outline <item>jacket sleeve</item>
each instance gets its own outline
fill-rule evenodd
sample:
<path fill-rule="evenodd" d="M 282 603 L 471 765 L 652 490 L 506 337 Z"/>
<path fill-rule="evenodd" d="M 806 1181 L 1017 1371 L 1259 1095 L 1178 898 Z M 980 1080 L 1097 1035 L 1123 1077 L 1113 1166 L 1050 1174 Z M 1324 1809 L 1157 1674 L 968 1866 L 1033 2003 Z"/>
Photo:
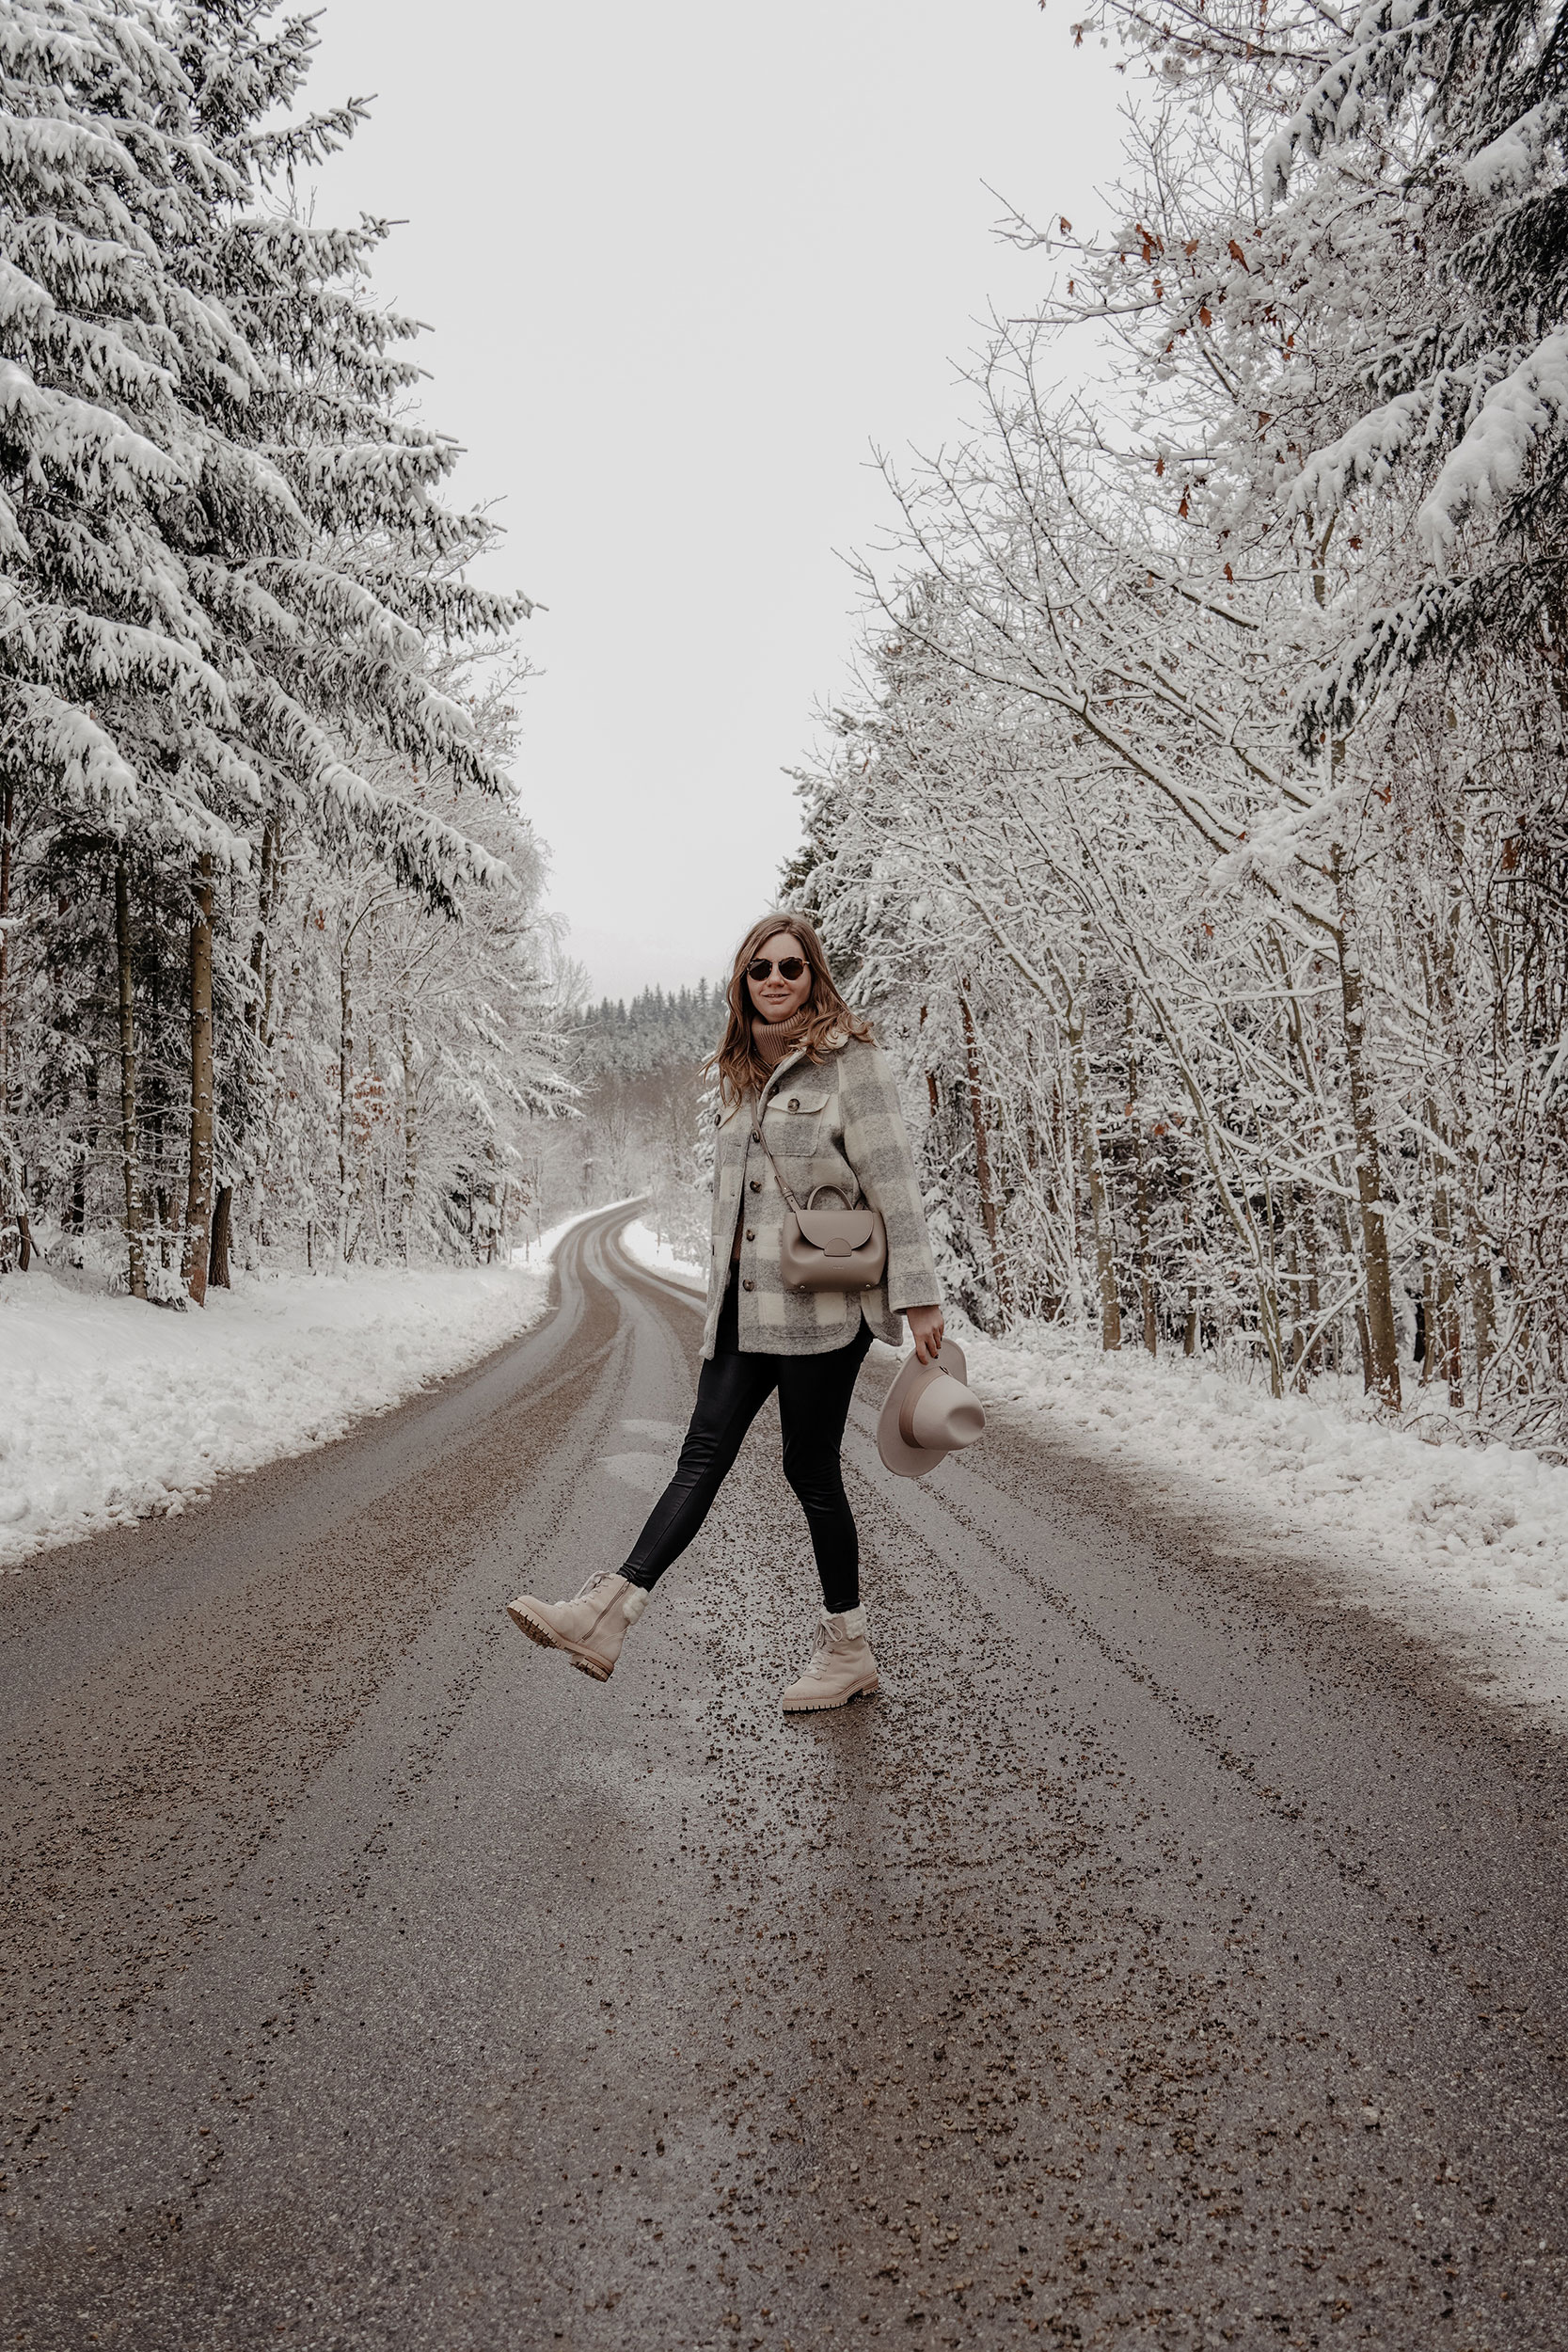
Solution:
<path fill-rule="evenodd" d="M 884 1217 L 888 1242 L 886 1293 L 890 1311 L 900 1312 L 911 1307 L 940 1304 L 940 1293 L 915 1169 L 893 1072 L 879 1048 L 857 1043 L 845 1050 L 841 1079 L 845 1154 L 860 1184 L 863 1196 Z"/>

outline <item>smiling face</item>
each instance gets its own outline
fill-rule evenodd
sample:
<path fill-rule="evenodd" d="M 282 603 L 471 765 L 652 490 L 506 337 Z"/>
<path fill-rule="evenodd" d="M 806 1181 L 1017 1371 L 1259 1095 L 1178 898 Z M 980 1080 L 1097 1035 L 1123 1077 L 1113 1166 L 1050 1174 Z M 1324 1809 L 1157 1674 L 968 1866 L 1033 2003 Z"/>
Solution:
<path fill-rule="evenodd" d="M 763 1021 L 772 1025 L 786 1021 L 806 1005 L 812 989 L 812 970 L 800 942 L 790 932 L 781 931 L 773 934 L 759 946 L 755 960 L 768 962 L 773 966 L 768 977 L 760 981 L 748 976 L 747 988 L 754 1010 Z M 803 965 L 799 977 L 793 980 L 783 977 L 778 968 L 781 960 L 797 960 Z"/>

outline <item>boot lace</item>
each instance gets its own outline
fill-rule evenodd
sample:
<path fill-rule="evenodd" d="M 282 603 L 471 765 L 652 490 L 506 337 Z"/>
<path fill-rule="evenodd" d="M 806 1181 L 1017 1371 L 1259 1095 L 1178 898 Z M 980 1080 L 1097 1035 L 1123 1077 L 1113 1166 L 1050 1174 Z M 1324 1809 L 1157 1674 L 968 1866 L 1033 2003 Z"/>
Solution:
<path fill-rule="evenodd" d="M 824 1625 L 819 1628 L 814 1649 L 802 1675 L 802 1679 L 826 1678 L 832 1661 L 836 1653 L 836 1646 L 830 1629 Z"/>

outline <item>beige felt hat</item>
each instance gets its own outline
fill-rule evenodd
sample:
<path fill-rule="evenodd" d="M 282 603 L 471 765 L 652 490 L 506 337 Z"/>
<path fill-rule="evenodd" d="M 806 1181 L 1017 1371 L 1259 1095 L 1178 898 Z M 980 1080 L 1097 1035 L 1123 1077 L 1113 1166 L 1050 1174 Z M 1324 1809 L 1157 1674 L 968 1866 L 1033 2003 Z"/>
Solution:
<path fill-rule="evenodd" d="M 969 1447 L 982 1436 L 985 1424 L 983 1409 L 967 1387 L 966 1359 L 955 1342 L 943 1341 L 936 1364 L 922 1364 L 913 1354 L 902 1365 L 884 1401 L 878 1426 L 878 1448 L 884 1466 L 898 1475 L 918 1477 L 935 1468 L 951 1452 Z"/>

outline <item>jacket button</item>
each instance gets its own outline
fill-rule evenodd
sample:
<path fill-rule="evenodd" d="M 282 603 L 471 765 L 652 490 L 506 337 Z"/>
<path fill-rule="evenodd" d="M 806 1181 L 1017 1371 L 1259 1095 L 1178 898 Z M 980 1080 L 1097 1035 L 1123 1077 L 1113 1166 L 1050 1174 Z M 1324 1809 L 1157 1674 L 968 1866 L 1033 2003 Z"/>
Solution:
<path fill-rule="evenodd" d="M 760 1128 L 753 1127 L 752 1134 L 752 1140 L 759 1144 L 762 1140 Z"/>
<path fill-rule="evenodd" d="M 747 1241 L 754 1241 L 756 1237 L 754 1229 L 746 1229 L 745 1237 Z"/>
<path fill-rule="evenodd" d="M 749 1279 L 743 1279 L 741 1287 L 748 1293 L 752 1292 L 754 1288 L 754 1284 L 752 1280 Z"/>
<path fill-rule="evenodd" d="M 714 1123 L 716 1127 L 721 1124 L 721 1114 L 715 1113 Z"/>
<path fill-rule="evenodd" d="M 761 1188 L 761 1181 L 757 1179 L 749 1180 L 749 1188 L 754 1193 L 760 1192 Z"/>
<path fill-rule="evenodd" d="M 800 1107 L 799 1098 L 790 1098 L 787 1106 L 790 1111 L 798 1111 Z"/>

